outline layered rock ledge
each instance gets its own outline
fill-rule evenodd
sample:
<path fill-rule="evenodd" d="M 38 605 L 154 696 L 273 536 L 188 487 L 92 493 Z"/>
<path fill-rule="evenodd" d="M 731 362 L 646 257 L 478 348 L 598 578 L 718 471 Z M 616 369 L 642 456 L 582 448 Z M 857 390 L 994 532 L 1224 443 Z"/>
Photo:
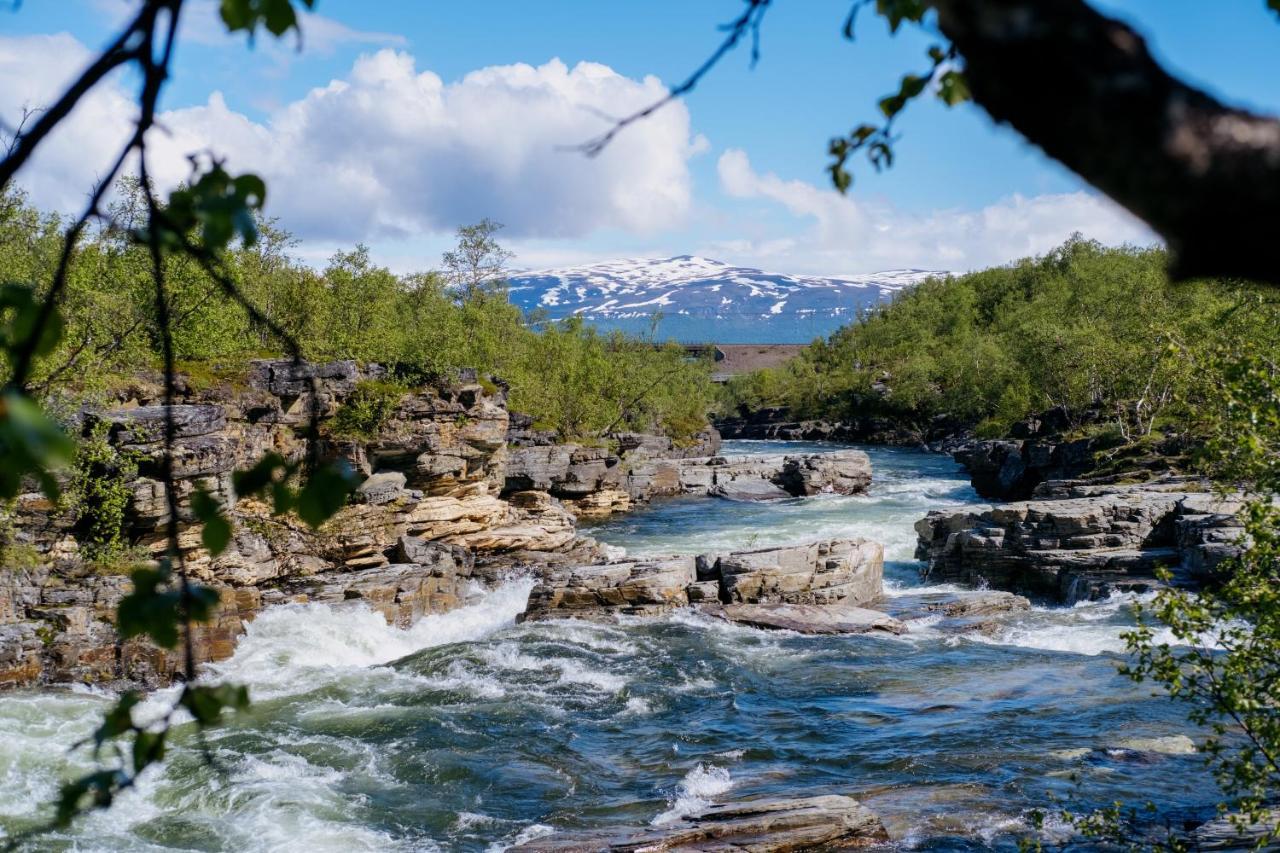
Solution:
<path fill-rule="evenodd" d="M 985 585 L 1043 596 L 1065 603 L 1102 597 L 1116 590 L 1143 591 L 1157 586 L 1156 568 L 1169 569 L 1181 582 L 1194 583 L 1210 575 L 1219 563 L 1236 554 L 1243 530 L 1238 517 L 1240 502 L 1215 496 L 1200 484 L 1174 480 L 1133 486 L 1102 486 L 1063 482 L 1044 483 L 1037 490 L 1037 499 L 993 506 L 986 510 L 956 513 L 933 512 L 917 523 L 917 558 L 927 561 L 926 576 L 930 580 Z"/>
<path fill-rule="evenodd" d="M 858 538 L 728 553 L 613 561 L 602 564 L 551 570 L 532 591 L 522 619 L 532 621 L 558 618 L 613 619 L 620 615 L 657 615 L 692 605 L 713 605 L 724 619 L 739 615 L 747 622 L 753 605 L 837 605 L 855 607 L 878 601 L 883 591 L 883 549 L 879 544 Z M 803 612 L 792 613 L 797 624 Z"/>
<path fill-rule="evenodd" d="M 758 456 L 682 456 L 681 449 L 658 441 L 641 442 L 633 435 L 619 442 L 624 449 L 617 454 L 605 448 L 574 445 L 538 445 L 513 448 L 506 463 L 504 493 L 539 489 L 559 499 L 579 517 L 603 517 L 657 497 L 698 494 L 741 500 L 776 500 L 828 492 L 855 494 L 866 490 L 871 481 L 871 463 L 863 451 L 847 450 L 821 454 Z M 699 444 L 696 449 L 719 446 L 718 438 Z"/>
<path fill-rule="evenodd" d="M 35 491 L 0 510 L 6 542 L 0 552 L 0 686 L 68 682 L 164 684 L 182 669 L 179 656 L 140 640 L 120 641 L 112 623 L 119 600 L 130 591 L 130 569 L 163 555 L 169 501 L 160 474 L 166 413 L 171 413 L 176 427 L 173 473 L 179 508 L 180 545 L 190 576 L 217 590 L 222 600 L 212 620 L 194 632 L 196 662 L 228 657 L 245 623 L 265 606 L 289 602 L 365 602 L 399 625 L 461 605 L 477 580 L 490 581 L 509 568 L 598 563 L 606 550 L 577 534 L 576 515 L 618 510 L 658 492 L 664 476 L 680 492 L 678 469 L 690 455 L 702 457 L 689 465 L 707 468 L 720 443 L 713 430 L 684 447 L 664 437 L 626 433 L 605 438 L 613 449 L 529 445 L 530 434 L 508 410 L 503 385 L 471 374 L 402 393 L 386 419 L 353 434 L 336 429 L 344 406 L 367 382 L 386 378 L 382 369 L 346 361 L 310 365 L 266 359 L 252 364 L 247 374 L 195 388 L 181 381 L 180 403 L 166 411 L 159 383 L 142 376 L 118 394 L 115 406 L 83 412 L 83 427 L 136 464 L 138 474 L 123 484 L 129 495 L 122 537 L 131 550 L 107 563 L 86 549 L 77 510 L 52 504 Z M 293 462 L 311 453 L 323 460 L 344 460 L 365 479 L 351 502 L 317 532 L 233 491 L 232 475 L 270 450 Z M 189 501 L 202 488 L 222 501 L 235 528 L 229 548 L 214 560 L 202 549 Z M 630 471 L 627 501 L 616 502 L 610 492 L 610 470 Z M 555 462 L 544 475 L 529 468 L 538 453 Z M 319 434 L 312 435 L 312 415 L 318 418 Z"/>
<path fill-rule="evenodd" d="M 759 853 L 805 850 L 834 850 L 851 849 L 888 841 L 888 833 L 877 815 L 849 796 L 826 795 L 805 798 L 750 801 L 715 805 L 684 816 L 669 824 L 641 828 L 619 827 L 553 834 L 509 848 L 523 853 L 596 853 L 600 851 L 751 851 Z"/>

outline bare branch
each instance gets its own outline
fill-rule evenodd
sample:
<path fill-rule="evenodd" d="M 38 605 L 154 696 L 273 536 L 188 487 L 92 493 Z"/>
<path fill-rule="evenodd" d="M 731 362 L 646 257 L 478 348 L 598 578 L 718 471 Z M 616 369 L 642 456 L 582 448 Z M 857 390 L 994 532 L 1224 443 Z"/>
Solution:
<path fill-rule="evenodd" d="M 722 58 L 735 48 L 745 35 L 750 34 L 752 39 L 752 66 L 759 60 L 759 29 L 765 13 L 773 0 L 744 0 L 747 4 L 746 10 L 737 18 L 720 28 L 728 33 L 715 51 L 685 80 L 668 91 L 667 95 L 644 108 L 616 121 L 607 132 L 578 146 L 570 146 L 570 150 L 578 150 L 592 157 L 599 155 L 624 128 L 653 114 L 668 104 L 692 91 L 706 75 L 719 63 Z"/>
<path fill-rule="evenodd" d="M 1175 256 L 1175 277 L 1232 276 L 1280 284 L 1280 257 L 1273 226 L 1280 214 L 1280 120 L 1229 106 L 1171 76 L 1153 59 L 1142 37 L 1125 24 L 1098 13 L 1083 0 L 932 0 L 941 29 L 960 51 L 974 100 L 996 120 L 1007 124 L 1150 225 L 1167 241 Z"/>

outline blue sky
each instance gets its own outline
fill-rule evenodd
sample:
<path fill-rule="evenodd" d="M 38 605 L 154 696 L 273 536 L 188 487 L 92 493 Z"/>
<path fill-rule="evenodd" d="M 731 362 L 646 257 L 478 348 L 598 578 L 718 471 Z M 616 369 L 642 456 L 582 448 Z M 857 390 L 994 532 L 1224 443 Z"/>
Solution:
<path fill-rule="evenodd" d="M 1153 240 L 1146 230 L 1008 130 L 995 126 L 972 105 L 950 110 L 932 102 L 915 105 L 901 122 L 897 166 L 881 174 L 860 165 L 853 194 L 842 200 L 829 189 L 824 173 L 826 139 L 868 118 L 902 72 L 919 68 L 930 38 L 914 31 L 890 38 L 882 21 L 865 12 L 853 44 L 839 36 L 848 0 L 780 0 L 764 21 L 761 62 L 750 69 L 746 51 L 731 55 L 684 103 L 620 138 L 597 162 L 560 149 L 605 126 L 600 114 L 624 113 L 683 77 L 704 58 L 720 37 L 716 27 L 739 12 L 740 0 L 657 0 L 644 4 L 511 0 L 459 3 L 320 0 L 301 49 L 262 38 L 253 49 L 219 31 L 212 0 L 191 0 L 173 83 L 166 95 L 168 180 L 180 180 L 185 153 L 206 148 L 227 156 L 231 167 L 261 171 L 273 188 L 268 207 L 302 240 L 301 255 L 319 264 L 329 252 L 362 240 L 398 271 L 431 267 L 457 224 L 486 214 L 504 222 L 519 265 L 538 268 L 621 256 L 696 253 L 784 272 L 853 273 L 900 266 L 965 269 L 1045 250 L 1076 229 L 1108 242 Z M 1096 6 L 1134 22 L 1170 68 L 1233 102 L 1277 112 L 1280 28 L 1260 0 L 1097 0 Z M 8 94 L 0 94 L 0 115 L 10 122 L 23 103 L 40 104 L 105 40 L 131 5 L 127 0 L 25 0 L 17 10 L 0 12 L 0 63 Z M 73 205 L 107 150 L 126 129 L 129 79 L 119 79 L 23 178 L 38 202 L 56 209 Z"/>

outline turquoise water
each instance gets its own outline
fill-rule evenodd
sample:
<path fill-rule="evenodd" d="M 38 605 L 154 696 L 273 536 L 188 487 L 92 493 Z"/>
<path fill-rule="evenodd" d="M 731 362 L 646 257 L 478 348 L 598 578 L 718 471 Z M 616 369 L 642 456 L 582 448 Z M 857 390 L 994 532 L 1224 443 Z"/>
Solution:
<path fill-rule="evenodd" d="M 1027 812 L 1059 798 L 1084 804 L 1136 798 L 1169 803 L 1176 818 L 1211 814 L 1215 791 L 1197 755 L 1188 754 L 1183 709 L 1115 675 L 1130 598 L 1008 616 L 992 636 L 962 638 L 935 631 L 929 619 L 915 620 L 904 637 L 806 637 L 727 625 L 687 613 L 604 626 L 570 621 L 514 625 L 532 581 L 517 578 L 462 609 L 398 631 L 361 608 L 281 607 L 260 615 L 231 658 L 207 674 L 250 684 L 255 701 L 252 713 L 209 737 L 220 770 L 202 763 L 188 733 L 169 761 L 108 812 L 95 815 L 40 849 L 113 850 L 496 850 L 552 829 L 661 822 L 723 798 L 842 792 L 859 796 L 884 817 L 899 849 L 1010 849 L 1029 832 Z M 823 496 L 771 505 L 746 505 L 701 498 L 673 499 L 591 529 L 591 535 L 635 553 L 706 551 L 846 535 L 866 535 L 886 543 L 891 611 L 920 592 L 911 525 L 929 509 L 976 502 L 966 480 L 948 459 L 904 450 L 869 448 L 876 476 L 869 495 Z M 65 747 L 89 732 L 108 699 L 94 694 L 45 691 L 0 695 L 0 824 L 13 829 L 33 822 L 51 800 L 59 778 L 87 765 Z M 776 452 L 815 448 L 797 444 L 733 442 L 725 452 Z M 1079 794 L 1073 774 L 1088 783 L 1088 797 Z"/>

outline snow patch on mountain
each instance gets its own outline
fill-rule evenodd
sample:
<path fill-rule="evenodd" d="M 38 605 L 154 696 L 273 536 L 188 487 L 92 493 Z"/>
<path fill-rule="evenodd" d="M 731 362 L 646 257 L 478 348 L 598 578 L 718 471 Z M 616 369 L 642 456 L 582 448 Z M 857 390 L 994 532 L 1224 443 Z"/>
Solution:
<path fill-rule="evenodd" d="M 662 259 L 626 259 L 568 268 L 521 272 L 509 277 L 511 301 L 526 311 L 540 310 L 555 320 L 576 315 L 598 326 L 637 331 L 651 322 L 655 313 L 660 312 L 659 336 L 688 340 L 716 340 L 720 342 L 801 342 L 829 334 L 852 319 L 860 309 L 891 299 L 894 294 L 929 277 L 948 273 L 916 269 L 891 270 L 867 275 L 819 277 L 771 273 L 696 256 L 686 255 Z"/>

